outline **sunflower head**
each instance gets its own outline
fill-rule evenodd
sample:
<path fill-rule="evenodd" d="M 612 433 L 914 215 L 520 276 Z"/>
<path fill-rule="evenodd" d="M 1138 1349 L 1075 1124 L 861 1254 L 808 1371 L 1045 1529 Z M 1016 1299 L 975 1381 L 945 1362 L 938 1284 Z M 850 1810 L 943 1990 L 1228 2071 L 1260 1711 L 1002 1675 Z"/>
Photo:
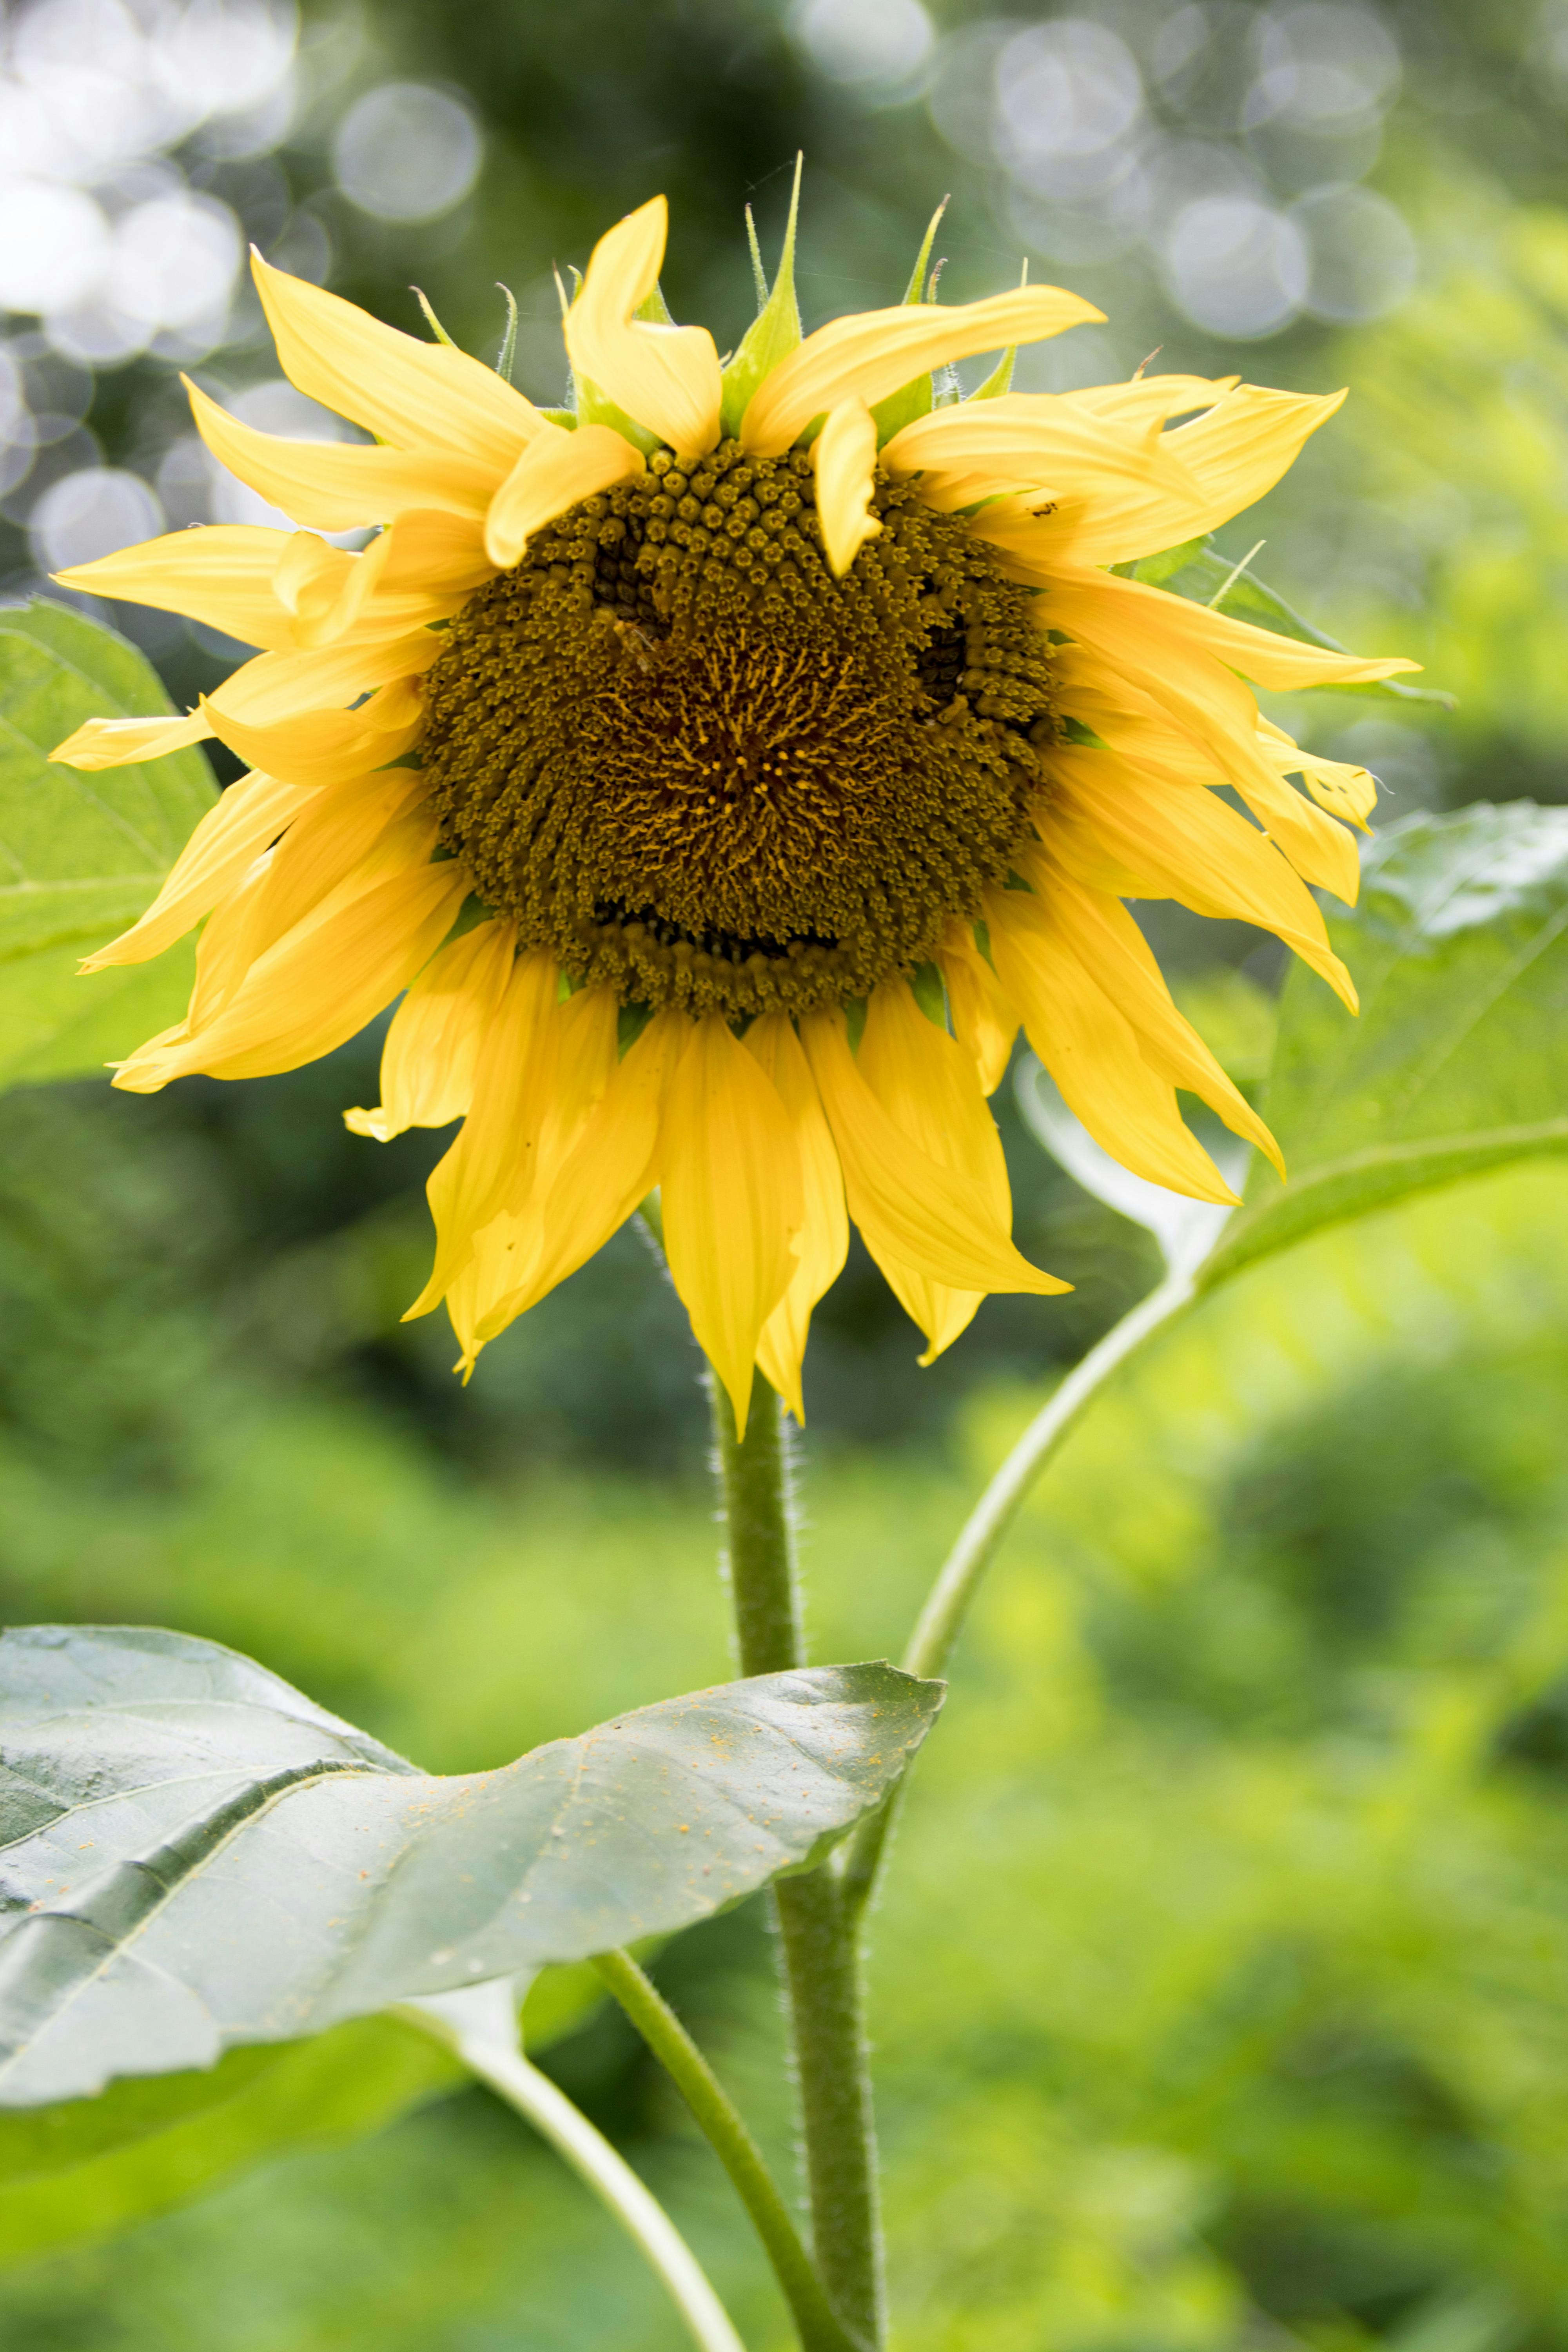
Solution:
<path fill-rule="evenodd" d="M 190 1012 L 119 1069 L 118 1085 L 148 1091 L 189 1070 L 246 1077 L 330 1052 L 395 997 L 378 1108 L 346 1115 L 366 1135 L 464 1121 L 431 1180 L 437 1262 L 414 1313 L 447 1301 L 469 1368 L 480 1347 L 574 1268 L 657 1187 L 672 1275 L 743 1424 L 755 1364 L 798 1411 L 809 1314 L 843 1264 L 851 1218 L 935 1353 L 962 1331 L 987 1290 L 1059 1290 L 1013 1247 L 1005 1166 L 986 1104 L 1021 1025 L 1090 1133 L 1141 1175 L 1208 1199 L 1231 1197 L 1177 1103 L 1189 1089 L 1268 1153 L 1268 1132 L 1173 1006 L 1125 899 L 1160 897 L 1272 929 L 1349 997 L 1307 883 L 1352 895 L 1369 779 L 1306 755 L 1260 716 L 1242 678 L 1280 687 L 1375 677 L 1400 667 L 1284 642 L 1109 569 L 1211 530 L 1268 488 L 1336 403 L 1175 376 L 1042 397 L 1011 394 L 1011 348 L 1100 315 L 1061 289 L 1028 287 L 952 310 L 917 298 L 800 334 L 792 283 L 794 215 L 779 278 L 728 368 L 706 330 L 671 321 L 657 289 L 667 218 L 656 199 L 602 239 L 565 320 L 576 411 L 546 415 L 465 353 L 401 335 L 325 292 L 256 266 L 282 363 L 299 387 L 376 436 L 375 446 L 288 444 L 251 431 L 192 386 L 197 425 L 216 455 L 302 527 L 190 531 L 61 576 L 68 584 L 190 613 L 261 650 L 185 719 L 91 722 L 55 754 L 86 767 L 142 758 L 215 734 L 252 764 L 195 835 L 148 914 L 91 964 L 135 961 L 204 922 Z M 1004 361 L 970 400 L 938 399 L 931 371 L 999 348 Z M 376 535 L 352 553 L 318 536 L 369 525 Z"/>

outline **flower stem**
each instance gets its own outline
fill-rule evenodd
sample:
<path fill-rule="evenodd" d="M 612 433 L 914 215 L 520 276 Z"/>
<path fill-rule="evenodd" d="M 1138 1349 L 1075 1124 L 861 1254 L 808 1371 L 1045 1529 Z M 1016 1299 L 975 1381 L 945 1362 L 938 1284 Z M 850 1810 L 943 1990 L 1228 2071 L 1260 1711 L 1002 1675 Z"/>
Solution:
<path fill-rule="evenodd" d="M 1065 1378 L 1015 1445 L 975 1504 L 927 1599 L 901 1661 L 906 1672 L 923 1677 L 942 1675 L 976 1591 L 1030 1489 L 1092 1399 L 1145 1341 L 1184 1312 L 1194 1297 L 1194 1279 L 1185 1272 L 1171 1275 L 1113 1327 Z M 874 1890 L 905 1781 L 901 1780 L 847 1843 L 841 1875 L 844 1903 L 852 1918 L 860 1917 Z"/>
<path fill-rule="evenodd" d="M 874 2128 L 857 1916 L 845 1905 L 837 1870 L 824 1866 L 779 1880 L 773 1888 L 796 2076 L 816 2262 L 832 2307 L 852 2337 L 873 2352 L 883 2341 L 882 2259 Z M 726 1555 L 742 1672 L 747 1675 L 790 1670 L 805 1662 L 793 1533 L 789 1514 L 787 1439 L 782 1405 L 773 1391 L 759 1380 L 744 1439 L 738 1439 L 731 1402 L 719 1380 L 710 1373 L 710 1394 L 726 1530 Z"/>
<path fill-rule="evenodd" d="M 470 1990 L 397 2003 L 392 2012 L 449 2046 L 473 2074 L 536 2127 L 574 2169 L 633 2239 L 673 2300 L 700 2352 L 745 2352 L 744 2347 L 698 2262 L 664 2210 L 635 2172 L 557 2086 L 524 2057 L 519 2046 L 514 2007 L 507 1986 L 488 1984 Z"/>
<path fill-rule="evenodd" d="M 641 1968 L 627 1953 L 616 1950 L 595 1957 L 592 1964 L 674 2081 L 729 2174 L 753 2222 L 792 2310 L 805 2352 L 856 2352 L 852 2341 L 836 2317 L 788 2210 L 747 2126 L 684 2026 Z"/>

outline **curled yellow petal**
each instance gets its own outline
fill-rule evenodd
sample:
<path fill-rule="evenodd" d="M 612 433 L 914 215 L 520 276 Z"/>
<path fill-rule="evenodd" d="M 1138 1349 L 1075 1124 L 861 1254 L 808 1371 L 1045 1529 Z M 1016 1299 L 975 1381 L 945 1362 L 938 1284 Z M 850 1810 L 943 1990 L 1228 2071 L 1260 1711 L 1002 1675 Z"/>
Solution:
<path fill-rule="evenodd" d="M 829 414 L 812 450 L 817 508 L 829 569 L 840 579 L 848 572 L 862 545 L 883 528 L 870 506 L 877 454 L 877 427 L 864 402 L 854 396 L 839 404 Z"/>
<path fill-rule="evenodd" d="M 226 711 L 218 703 L 204 698 L 200 713 L 209 722 L 211 734 L 256 768 L 289 784 L 327 786 L 397 760 L 417 741 L 425 724 L 425 705 L 416 679 L 400 678 L 376 691 L 355 710 L 316 710 L 270 725 L 251 725 Z"/>
<path fill-rule="evenodd" d="M 91 772 L 149 761 L 209 739 L 213 730 L 202 709 L 186 715 L 168 714 L 143 718 L 89 719 L 47 755 L 51 761 Z"/>
<path fill-rule="evenodd" d="M 153 1092 L 177 1076 L 198 1071 L 234 1080 L 290 1070 L 331 1052 L 352 1037 L 407 985 L 446 935 L 465 891 L 451 865 L 424 865 L 385 881 L 317 924 L 302 925 L 252 966 L 244 983 L 216 1019 L 194 1035 L 175 1034 L 132 1056 L 117 1073 L 114 1085 L 133 1091 Z"/>
<path fill-rule="evenodd" d="M 848 1210 L 873 1256 L 961 1290 L 1057 1294 L 1071 1286 L 1031 1266 L 1014 1247 L 984 1190 L 974 1180 L 940 1165 L 913 1144 L 885 1110 L 855 1065 L 842 1013 L 823 1012 L 807 1015 L 800 1024 L 801 1039 L 839 1153 Z"/>
<path fill-rule="evenodd" d="M 447 453 L 489 468 L 499 479 L 545 421 L 528 401 L 485 364 L 449 346 L 418 341 L 375 320 L 342 298 L 274 268 L 253 253 L 253 273 L 283 371 L 300 390 L 401 450 Z"/>
<path fill-rule="evenodd" d="M 801 1170 L 803 1221 L 797 1256 L 782 1298 L 763 1325 L 757 1349 L 757 1365 L 804 1427 L 802 1370 L 812 1309 L 842 1271 L 847 1252 L 848 1226 L 839 1160 L 805 1057 L 789 1016 L 775 1012 L 752 1022 L 742 1042 L 772 1081 L 792 1129 Z"/>
<path fill-rule="evenodd" d="M 975 1064 L 984 1094 L 991 1096 L 1005 1074 L 1021 1019 L 975 941 L 973 926 L 956 921 L 950 928 L 938 959 L 946 988 L 955 1036 Z"/>
<path fill-rule="evenodd" d="M 1074 295 L 1051 288 L 1025 288 L 956 308 L 919 304 L 854 314 L 832 321 L 809 337 L 764 378 L 747 408 L 739 436 L 748 450 L 763 457 L 782 455 L 814 419 L 855 395 L 871 408 L 918 373 L 978 352 L 1047 339 L 1077 323 L 1103 320 L 1103 313 Z"/>
<path fill-rule="evenodd" d="M 349 1109 L 343 1116 L 350 1130 L 384 1141 L 414 1126 L 441 1127 L 469 1111 L 479 1054 L 514 962 L 516 926 L 499 919 L 479 924 L 441 950 L 408 988 L 389 1026 L 381 1064 L 382 1101 L 378 1109 Z"/>
<path fill-rule="evenodd" d="M 682 457 L 693 457 L 714 446 L 720 436 L 721 379 L 716 347 L 706 329 L 663 324 L 633 316 L 657 286 L 668 236 L 668 205 L 658 195 L 620 222 L 599 240 L 592 255 L 581 290 L 566 315 L 563 330 L 572 366 L 630 416 L 655 433 Z"/>
<path fill-rule="evenodd" d="M 1143 1057 L 1133 1028 L 1050 920 L 1041 901 L 1027 892 L 988 892 L 986 908 L 994 955 L 1005 985 L 1022 1009 L 1029 1040 L 1080 1123 L 1121 1163 L 1153 1182 L 1202 1200 L 1232 1203 L 1237 1197 L 1180 1117 L 1174 1088 Z"/>
<path fill-rule="evenodd" d="M 907 982 L 895 978 L 871 992 L 857 1060 L 858 1070 L 898 1129 L 933 1162 L 964 1176 L 978 1189 L 1000 1233 L 1009 1232 L 1013 1211 L 1002 1145 L 979 1083 L 977 1070 L 958 1042 L 925 1015 Z M 902 1265 L 890 1255 L 881 1262 L 889 1285 L 929 1340 L 929 1362 L 968 1328 L 984 1291 L 932 1280 L 921 1265 Z"/>
<path fill-rule="evenodd" d="M 658 1148 L 665 1246 L 674 1284 L 690 1317 L 694 1335 L 731 1397 L 739 1433 L 744 1433 L 760 1335 L 793 1275 L 804 1214 L 802 1178 L 793 1121 L 756 1055 L 747 1053 L 721 1015 L 710 1014 L 693 1024 L 668 1089 Z"/>
<path fill-rule="evenodd" d="M 411 452 L 392 446 L 295 441 L 261 432 L 228 414 L 184 376 L 197 430 L 208 448 L 235 476 L 301 526 L 333 532 L 393 521 L 409 509 L 437 509 L 480 519 L 502 475 L 499 467 L 479 459 L 431 449 Z"/>
<path fill-rule="evenodd" d="M 254 860 L 276 840 L 311 796 L 310 789 L 279 781 L 267 774 L 252 773 L 231 785 L 200 821 L 151 905 L 135 925 L 83 961 L 82 972 L 142 961 L 158 954 L 195 925 L 240 879 Z"/>
<path fill-rule="evenodd" d="M 643 455 L 616 432 L 603 425 L 586 425 L 569 432 L 551 424 L 523 452 L 491 501 L 485 524 L 485 547 L 492 565 L 506 570 L 519 562 L 529 537 L 569 507 L 618 482 L 644 472 Z"/>
<path fill-rule="evenodd" d="M 295 615 L 279 599 L 274 581 L 291 534 L 259 526 L 216 525 L 184 530 L 55 574 L 60 584 L 94 595 L 130 600 L 180 614 L 219 629 L 243 642 L 274 651 L 296 650 L 299 641 Z"/>

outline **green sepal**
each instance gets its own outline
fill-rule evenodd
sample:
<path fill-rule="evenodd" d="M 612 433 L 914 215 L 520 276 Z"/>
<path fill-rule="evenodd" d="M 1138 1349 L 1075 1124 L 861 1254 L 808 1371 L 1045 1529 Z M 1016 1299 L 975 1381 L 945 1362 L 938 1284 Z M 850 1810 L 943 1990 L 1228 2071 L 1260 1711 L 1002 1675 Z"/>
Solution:
<path fill-rule="evenodd" d="M 1301 616 L 1244 564 L 1238 569 L 1215 551 L 1211 537 L 1190 541 L 1131 564 L 1113 567 L 1120 575 L 1161 587 L 1283 636 L 1337 654 L 1348 649 Z M 1408 686 L 1396 679 L 1349 682 L 1314 681 L 1314 690 L 1374 697 L 1432 705 L 1450 711 L 1457 707 L 1456 698 L 1445 689 Z"/>
<path fill-rule="evenodd" d="M 926 1017 L 945 1033 L 948 1027 L 947 1000 L 942 976 L 937 965 L 931 962 L 922 962 L 914 967 L 911 976 L 911 988 L 917 1003 Z"/>
<path fill-rule="evenodd" d="M 659 284 L 657 280 L 653 289 L 633 313 L 634 318 L 652 324 L 673 326 L 677 323 L 669 310 Z"/>
<path fill-rule="evenodd" d="M 498 290 L 502 293 L 507 308 L 507 325 L 495 365 L 496 373 L 508 383 L 511 383 L 518 329 L 518 308 L 515 297 L 510 289 L 497 280 Z"/>
<path fill-rule="evenodd" d="M 564 430 L 573 431 L 576 429 L 578 419 L 574 408 L 568 406 L 541 407 L 538 412 L 543 418 Z"/>
<path fill-rule="evenodd" d="M 448 348 L 458 349 L 454 340 L 445 329 L 423 289 L 416 286 L 412 286 L 409 290 L 415 295 L 426 323 L 438 341 Z"/>
<path fill-rule="evenodd" d="M 579 425 L 597 424 L 608 425 L 647 456 L 664 446 L 659 436 L 631 417 L 586 377 L 577 376 L 574 381 L 575 402 L 575 423 Z"/>
<path fill-rule="evenodd" d="M 753 270 L 759 289 L 759 312 L 721 374 L 721 431 L 726 437 L 737 434 L 752 396 L 766 375 L 802 343 L 803 335 L 795 284 L 795 253 L 803 159 L 797 155 L 791 203 L 779 267 L 770 293 L 767 289 L 749 211 L 747 216 Z"/>
<path fill-rule="evenodd" d="M 937 404 L 936 386 L 929 372 L 915 378 L 873 407 L 871 413 L 878 425 L 878 447 L 884 446 L 904 425 L 931 412 Z M 937 272 L 926 273 L 938 228 L 951 197 L 944 195 L 931 219 L 900 307 L 935 302 Z"/>
<path fill-rule="evenodd" d="M 1007 348 L 1002 354 L 994 369 L 969 397 L 973 401 L 1005 396 L 1010 392 L 1019 347 L 1015 345 Z M 1026 257 L 1021 273 L 1020 285 L 1026 286 L 1028 278 L 1028 265 Z"/>

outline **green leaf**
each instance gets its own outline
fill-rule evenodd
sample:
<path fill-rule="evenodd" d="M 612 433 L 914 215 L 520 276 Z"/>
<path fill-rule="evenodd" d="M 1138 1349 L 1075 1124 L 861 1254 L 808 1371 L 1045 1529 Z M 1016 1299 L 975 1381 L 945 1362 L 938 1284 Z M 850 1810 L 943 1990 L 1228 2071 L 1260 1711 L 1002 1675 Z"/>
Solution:
<path fill-rule="evenodd" d="M 151 666 L 129 642 L 67 607 L 39 600 L 0 612 L 0 1085 L 95 1071 L 181 1016 L 191 985 L 191 951 L 82 979 L 76 970 L 79 959 L 138 919 L 216 793 L 207 761 L 195 748 L 138 766 L 90 772 L 48 764 L 47 752 L 89 716 L 152 716 L 172 708 Z"/>
<path fill-rule="evenodd" d="M 762 301 L 758 315 L 722 373 L 721 430 L 726 436 L 738 434 L 748 404 L 763 378 L 802 342 L 802 329 L 795 285 L 794 264 L 803 158 L 797 155 L 791 204 L 780 263 L 771 293 Z M 752 231 L 753 266 L 762 282 Z"/>
<path fill-rule="evenodd" d="M 691 1924 L 818 1857 L 894 1782 L 931 1722 L 942 1691 L 881 1664 L 771 1675 L 668 1701 L 539 1749 L 499 1771 L 441 1779 L 428 1777 L 246 1659 L 208 1642 L 149 1629 L 30 1627 L 0 1638 L 0 2106 L 88 2095 L 113 2077 L 206 2066 L 235 2044 L 291 2040 L 405 1999 L 563 1962 Z"/>
<path fill-rule="evenodd" d="M 0 2264 L 12 2263 L 68 2242 L 100 2237 L 184 2203 L 225 2176 L 302 2147 L 342 2144 L 380 2130 L 405 2112 L 467 2079 L 459 2062 L 428 2036 L 388 2016 L 347 2022 L 309 2042 L 235 2050 L 208 2071 L 118 2082 L 97 2098 L 0 2113 Z"/>
<path fill-rule="evenodd" d="M 1233 1215 L 1198 1280 L 1205 1287 L 1322 1228 L 1387 1207 L 1410 1195 L 1532 1157 L 1568 1151 L 1568 810 L 1516 803 L 1408 817 L 1369 845 L 1359 910 L 1330 918 L 1331 940 L 1354 978 L 1363 1009 L 1352 1018 L 1318 977 L 1296 964 L 1284 989 L 1274 1065 L 1263 1108 L 1290 1168 L 1286 1188 L 1258 1162 L 1243 1208 Z"/>
<path fill-rule="evenodd" d="M 1291 639 L 1339 653 L 1347 649 L 1302 617 L 1244 564 L 1238 571 L 1215 550 L 1211 538 L 1191 541 L 1131 565 L 1114 567 L 1144 583 L 1168 587 L 1175 593 Z M 1455 697 L 1441 689 L 1409 686 L 1395 678 L 1363 682 L 1319 686 L 1313 690 L 1365 695 L 1455 709 Z"/>

